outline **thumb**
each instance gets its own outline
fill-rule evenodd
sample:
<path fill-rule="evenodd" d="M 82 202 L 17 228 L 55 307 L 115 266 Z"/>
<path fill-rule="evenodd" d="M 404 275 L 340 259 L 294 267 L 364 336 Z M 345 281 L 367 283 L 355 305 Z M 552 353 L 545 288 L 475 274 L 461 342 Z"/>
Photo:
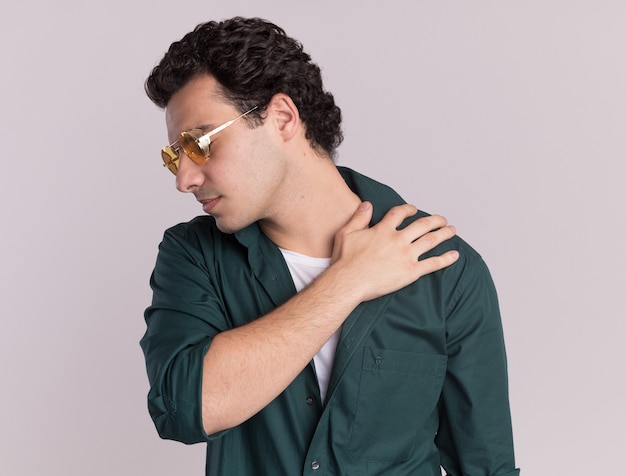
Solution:
<path fill-rule="evenodd" d="M 373 207 L 370 202 L 362 202 L 348 222 L 343 227 L 339 229 L 335 236 L 332 255 L 332 262 L 336 262 L 342 253 L 345 239 L 351 233 L 367 229 L 372 216 Z"/>
<path fill-rule="evenodd" d="M 368 227 L 372 216 L 373 208 L 370 202 L 365 201 L 361 203 L 357 209 L 352 217 L 344 227 L 340 230 L 345 234 L 355 231 L 362 230 Z"/>

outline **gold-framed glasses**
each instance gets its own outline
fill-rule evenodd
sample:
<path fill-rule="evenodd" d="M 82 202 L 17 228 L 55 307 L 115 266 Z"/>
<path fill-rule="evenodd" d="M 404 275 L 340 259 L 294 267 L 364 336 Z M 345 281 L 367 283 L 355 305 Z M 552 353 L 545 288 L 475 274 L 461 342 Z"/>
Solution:
<path fill-rule="evenodd" d="M 181 150 L 195 163 L 200 166 L 204 165 L 210 156 L 210 146 L 214 135 L 228 127 L 238 120 L 256 109 L 259 106 L 256 106 L 237 117 L 207 132 L 202 129 L 198 128 L 182 132 L 177 140 L 173 143 L 164 147 L 161 152 L 164 167 L 166 167 L 175 175 L 177 174 L 180 157 L 179 151 Z"/>

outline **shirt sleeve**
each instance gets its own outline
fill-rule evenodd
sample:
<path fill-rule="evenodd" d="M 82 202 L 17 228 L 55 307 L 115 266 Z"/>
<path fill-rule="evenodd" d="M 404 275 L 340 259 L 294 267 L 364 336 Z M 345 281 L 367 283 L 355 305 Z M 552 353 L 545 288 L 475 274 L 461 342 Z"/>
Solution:
<path fill-rule="evenodd" d="M 183 233 L 168 230 L 160 246 L 156 264 L 150 282 L 153 293 L 152 305 L 145 310 L 147 329 L 141 341 L 141 346 L 144 353 L 150 386 L 148 397 L 148 409 L 161 438 L 177 440 L 188 444 L 207 441 L 208 437 L 203 429 L 201 400 L 203 359 L 213 337 L 227 326 L 219 297 L 214 289 L 202 253 L 186 239 Z"/>
<path fill-rule="evenodd" d="M 508 390 L 506 357 L 497 295 L 489 271 L 481 258 L 474 253 L 461 251 L 462 257 L 457 264 L 450 268 L 451 273 L 458 274 L 450 291 L 451 298 L 446 323 L 448 366 L 439 406 L 440 420 L 437 442 L 441 456 L 441 464 L 450 476 L 517 476 L 520 472 L 515 467 Z"/>

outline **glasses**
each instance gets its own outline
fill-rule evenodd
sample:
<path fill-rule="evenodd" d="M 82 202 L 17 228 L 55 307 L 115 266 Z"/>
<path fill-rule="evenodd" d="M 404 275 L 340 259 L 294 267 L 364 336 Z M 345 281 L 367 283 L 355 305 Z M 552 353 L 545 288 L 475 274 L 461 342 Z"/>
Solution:
<path fill-rule="evenodd" d="M 182 149 L 185 154 L 195 163 L 200 166 L 204 165 L 210 156 L 210 146 L 212 142 L 212 137 L 246 115 L 255 110 L 259 106 L 256 106 L 237 117 L 223 124 L 206 133 L 202 128 L 197 128 L 182 132 L 177 140 L 173 143 L 164 147 L 160 153 L 164 162 L 163 166 L 166 167 L 175 175 L 177 174 L 180 158 L 179 151 Z"/>

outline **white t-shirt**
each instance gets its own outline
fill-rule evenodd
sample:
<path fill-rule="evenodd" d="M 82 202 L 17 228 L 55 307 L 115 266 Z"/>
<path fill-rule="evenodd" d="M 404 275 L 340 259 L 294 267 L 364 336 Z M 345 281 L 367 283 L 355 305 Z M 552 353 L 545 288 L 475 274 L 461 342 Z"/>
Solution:
<path fill-rule="evenodd" d="M 331 258 L 315 258 L 280 248 L 285 259 L 297 291 L 300 291 L 309 284 L 330 265 Z M 325 401 L 330 375 L 334 360 L 336 348 L 340 333 L 340 329 L 334 333 L 318 352 L 314 357 L 314 363 L 321 395 L 322 402 Z"/>

